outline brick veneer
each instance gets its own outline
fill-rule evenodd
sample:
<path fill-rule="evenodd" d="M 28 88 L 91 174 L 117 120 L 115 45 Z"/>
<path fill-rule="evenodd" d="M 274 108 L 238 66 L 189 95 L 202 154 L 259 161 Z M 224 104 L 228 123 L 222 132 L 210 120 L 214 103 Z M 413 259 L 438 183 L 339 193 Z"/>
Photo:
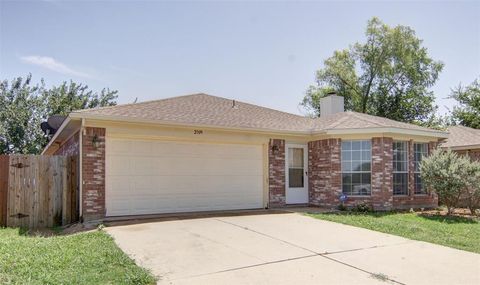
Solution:
<path fill-rule="evenodd" d="M 54 155 L 74 156 L 79 154 L 79 132 L 78 132 L 73 135 L 65 142 L 61 145 L 59 149 L 54 152 Z"/>
<path fill-rule="evenodd" d="M 468 150 L 454 151 L 461 155 L 465 155 L 469 157 L 470 157 L 471 160 L 475 160 L 480 162 L 480 149 L 477 149 L 473 150 Z"/>
<path fill-rule="evenodd" d="M 371 169 L 372 173 L 371 186 L 371 199 L 373 208 L 377 210 L 391 210 L 393 206 L 393 152 L 393 139 L 388 137 L 376 137 L 372 139 L 372 164 Z"/>
<path fill-rule="evenodd" d="M 92 220 L 102 218 L 104 217 L 106 212 L 105 203 L 105 128 L 94 128 L 88 127 L 85 128 L 82 140 L 83 172 L 83 184 L 82 197 L 83 217 L 84 221 Z M 94 146 L 93 141 L 95 136 L 99 146 Z"/>
<path fill-rule="evenodd" d="M 393 139 L 389 137 L 376 137 L 371 139 L 372 145 L 372 187 L 370 196 L 350 196 L 346 202 L 346 206 L 353 206 L 359 203 L 366 203 L 372 206 L 376 210 L 386 210 L 406 208 L 418 208 L 422 207 L 429 208 L 435 207 L 439 204 L 435 195 L 414 195 L 414 184 L 413 141 L 409 141 L 409 195 L 405 196 L 393 196 Z M 309 203 L 313 205 L 331 208 L 337 207 L 340 203 L 339 198 L 342 192 L 341 185 L 341 139 L 326 139 L 324 140 L 313 141 L 308 143 L 309 165 L 308 169 L 309 183 Z M 437 143 L 433 142 L 428 145 L 431 152 L 436 147 Z"/>
<path fill-rule="evenodd" d="M 345 203 L 346 206 L 351 207 L 360 203 L 365 203 L 371 206 L 375 210 L 391 210 L 393 207 L 393 173 L 392 175 L 393 167 L 392 161 L 393 153 L 393 139 L 388 137 L 375 137 L 371 139 L 372 150 L 371 169 L 371 196 L 350 196 Z M 332 206 L 337 206 L 341 203 L 338 198 L 341 192 L 341 184 Z"/>
<path fill-rule="evenodd" d="M 285 204 L 285 141 L 277 139 L 271 139 L 269 143 L 269 151 L 268 149 L 269 157 L 269 206 L 273 207 L 284 206 Z"/>
<path fill-rule="evenodd" d="M 336 207 L 339 203 L 338 199 L 342 192 L 341 187 L 341 139 L 326 139 L 324 140 L 313 141 L 308 143 L 308 170 L 309 184 L 308 188 L 309 194 L 309 203 L 313 205 L 327 207 Z"/>

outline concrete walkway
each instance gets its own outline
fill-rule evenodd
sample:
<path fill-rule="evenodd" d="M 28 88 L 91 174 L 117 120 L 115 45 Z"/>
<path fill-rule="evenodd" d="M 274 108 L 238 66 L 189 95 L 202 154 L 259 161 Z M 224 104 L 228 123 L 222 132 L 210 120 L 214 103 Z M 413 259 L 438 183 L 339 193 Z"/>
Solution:
<path fill-rule="evenodd" d="M 149 269 L 159 277 L 159 284 L 361 284 L 480 284 L 480 255 L 423 242 L 414 241 L 395 236 L 311 218 L 295 213 L 282 214 L 217 217 L 159 222 L 112 227 L 106 229 L 115 239 L 118 245 L 140 265 Z"/>

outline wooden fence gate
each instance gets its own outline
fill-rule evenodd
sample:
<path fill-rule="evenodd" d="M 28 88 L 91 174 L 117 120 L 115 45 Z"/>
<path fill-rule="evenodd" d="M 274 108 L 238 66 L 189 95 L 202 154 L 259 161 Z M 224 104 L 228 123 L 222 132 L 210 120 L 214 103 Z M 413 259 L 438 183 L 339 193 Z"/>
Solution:
<path fill-rule="evenodd" d="M 15 155 L 7 156 L 1 155 L 0 160 L 0 225 L 12 227 L 37 228 L 58 226 L 78 221 L 78 157 L 29 155 Z"/>

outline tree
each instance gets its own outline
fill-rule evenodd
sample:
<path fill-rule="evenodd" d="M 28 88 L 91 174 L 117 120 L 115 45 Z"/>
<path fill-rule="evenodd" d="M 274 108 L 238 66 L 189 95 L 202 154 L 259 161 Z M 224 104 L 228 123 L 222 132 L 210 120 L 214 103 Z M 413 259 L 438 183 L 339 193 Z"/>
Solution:
<path fill-rule="evenodd" d="M 10 85 L 7 80 L 0 82 L 0 154 L 21 153 L 37 153 L 41 150 L 41 146 L 45 144 L 46 140 L 39 126 L 42 121 L 46 119 L 44 115 L 44 105 L 41 99 L 44 86 L 43 80 L 39 85 L 31 85 L 31 74 L 24 79 L 20 77 L 13 79 Z"/>
<path fill-rule="evenodd" d="M 11 154 L 15 153 L 28 154 L 36 154 L 40 152 L 46 144 L 47 140 L 40 127 L 40 123 L 45 120 L 50 116 L 55 114 L 66 115 L 72 110 L 115 105 L 116 96 L 117 91 L 111 91 L 108 89 L 104 89 L 99 93 L 88 90 L 88 86 L 71 82 L 70 83 L 64 82 L 58 87 L 46 88 L 43 78 L 39 84 L 33 84 L 31 74 L 24 78 L 20 77 L 13 79 L 10 84 L 7 79 L 0 82 L 0 154 Z"/>
<path fill-rule="evenodd" d="M 46 112 L 50 115 L 57 114 L 67 116 L 71 111 L 77 110 L 116 105 L 117 91 L 116 90 L 112 91 L 107 88 L 101 89 L 100 94 L 88 89 L 87 85 L 80 84 L 70 81 L 69 83 L 64 82 L 58 87 L 53 86 L 50 90 L 45 90 L 43 94 L 46 104 Z"/>
<path fill-rule="evenodd" d="M 477 129 L 480 129 L 480 78 L 473 81 L 470 85 L 466 86 L 462 86 L 461 84 L 452 91 L 450 98 L 454 98 L 460 105 L 453 108 L 452 115 L 453 118 L 456 123 L 469 127 Z"/>
<path fill-rule="evenodd" d="M 451 214 L 454 208 L 458 206 L 461 196 L 467 194 L 466 190 L 473 182 L 470 178 L 478 175 L 477 171 L 480 169 L 473 165 L 469 158 L 464 156 L 460 156 L 450 150 L 445 151 L 437 148 L 430 156 L 423 159 L 420 166 L 422 181 L 426 187 L 427 191 L 436 193 L 439 197 L 439 201 L 447 206 L 448 210 L 448 214 Z"/>
<path fill-rule="evenodd" d="M 306 110 L 316 116 L 320 116 L 320 108 L 319 99 L 332 91 L 345 98 L 345 109 L 384 117 L 409 123 L 420 122 L 429 119 L 436 109 L 433 92 L 428 89 L 434 85 L 443 67 L 443 63 L 434 60 L 428 56 L 427 49 L 422 46 L 422 41 L 415 34 L 414 30 L 406 26 L 389 27 L 377 18 L 372 18 L 368 23 L 366 31 L 366 43 L 354 43 L 350 48 L 334 52 L 333 56 L 324 61 L 324 67 L 316 72 L 316 84 L 309 87 L 301 104 Z"/>

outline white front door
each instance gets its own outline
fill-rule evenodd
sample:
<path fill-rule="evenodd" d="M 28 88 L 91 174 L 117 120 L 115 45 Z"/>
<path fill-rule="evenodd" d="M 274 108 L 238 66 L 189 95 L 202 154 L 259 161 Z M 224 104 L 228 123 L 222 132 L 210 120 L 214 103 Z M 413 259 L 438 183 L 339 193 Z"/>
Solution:
<path fill-rule="evenodd" d="M 286 204 L 304 204 L 308 203 L 308 189 L 307 172 L 308 166 L 307 162 L 308 158 L 307 153 L 307 146 L 303 145 L 299 145 L 287 144 L 286 147 Z"/>

